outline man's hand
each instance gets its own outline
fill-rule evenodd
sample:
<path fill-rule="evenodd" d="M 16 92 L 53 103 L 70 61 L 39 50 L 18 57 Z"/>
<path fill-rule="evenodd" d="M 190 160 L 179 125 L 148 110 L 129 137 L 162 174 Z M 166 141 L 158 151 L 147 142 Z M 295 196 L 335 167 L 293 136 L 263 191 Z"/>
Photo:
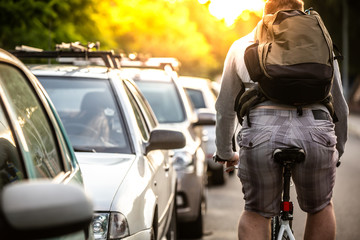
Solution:
<path fill-rule="evenodd" d="M 233 157 L 228 161 L 224 162 L 226 161 L 219 161 L 219 163 L 224 164 L 226 164 L 225 172 L 226 170 L 226 172 L 230 172 L 235 170 L 235 166 L 238 164 L 239 160 L 239 154 L 236 152 L 235 152 Z"/>

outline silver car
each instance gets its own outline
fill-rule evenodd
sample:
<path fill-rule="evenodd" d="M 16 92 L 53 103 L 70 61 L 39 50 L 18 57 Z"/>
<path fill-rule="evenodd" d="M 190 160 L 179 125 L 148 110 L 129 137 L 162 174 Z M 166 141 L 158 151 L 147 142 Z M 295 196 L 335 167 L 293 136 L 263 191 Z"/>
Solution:
<path fill-rule="evenodd" d="M 215 124 L 215 118 L 205 113 L 196 114 L 184 90 L 176 81 L 176 73 L 170 70 L 143 68 L 123 68 L 122 70 L 125 77 L 135 80 L 135 81 L 149 102 L 161 126 L 171 128 L 183 132 L 186 138 L 186 146 L 181 149 L 175 150 L 174 157 L 175 158 L 174 165 L 176 169 L 178 178 L 177 205 L 177 209 L 180 231 L 181 236 L 201 237 L 203 232 L 203 216 L 205 213 L 207 181 L 207 165 L 205 161 L 205 155 L 201 145 L 201 139 L 196 133 L 197 126 L 209 124 Z"/>
<path fill-rule="evenodd" d="M 57 65 L 38 65 L 31 67 L 31 71 L 37 76 L 48 93 L 58 112 L 68 134 L 83 172 L 85 187 L 93 198 L 95 211 L 92 224 L 95 239 L 125 239 L 129 240 L 160 239 L 176 239 L 176 213 L 175 209 L 176 183 L 176 174 L 171 163 L 172 159 L 167 149 L 182 148 L 185 143 L 184 135 L 176 131 L 160 128 L 150 106 L 132 81 L 120 78 L 120 70 L 111 67 L 91 66 Z"/>
<path fill-rule="evenodd" d="M 208 79 L 204 78 L 186 76 L 179 76 L 179 82 L 185 90 L 189 96 L 195 109 L 200 112 L 203 108 L 213 112 L 215 117 L 215 103 L 217 97 L 212 89 L 212 81 Z M 215 126 L 203 126 L 201 130 L 202 141 L 202 145 L 206 156 L 206 161 L 208 165 L 208 170 L 209 184 L 217 185 L 221 185 L 225 183 L 228 175 L 224 170 L 224 165 L 213 161 L 213 155 L 216 151 L 216 146 L 215 141 L 216 137 L 215 130 Z"/>
<path fill-rule="evenodd" d="M 1 239 L 42 239 L 46 238 L 67 240 L 72 239 L 86 240 L 93 239 L 90 226 L 93 210 L 91 201 L 84 191 L 82 174 L 70 143 L 54 108 L 40 84 L 31 72 L 17 59 L 6 51 L 0 49 L 0 95 L 1 101 L 0 110 L 0 219 Z"/>

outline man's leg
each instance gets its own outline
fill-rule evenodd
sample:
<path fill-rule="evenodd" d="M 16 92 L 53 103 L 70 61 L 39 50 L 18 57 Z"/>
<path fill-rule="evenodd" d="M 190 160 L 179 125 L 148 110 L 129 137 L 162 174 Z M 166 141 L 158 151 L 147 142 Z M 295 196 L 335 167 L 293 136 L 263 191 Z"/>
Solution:
<path fill-rule="evenodd" d="M 307 219 L 304 238 L 306 240 L 315 240 L 319 239 L 324 240 L 333 240 L 335 239 L 336 227 L 336 223 L 334 211 L 332 203 L 330 203 L 330 204 L 320 211 L 314 214 L 308 214 Z"/>
<path fill-rule="evenodd" d="M 249 211 L 244 210 L 244 211 L 240 218 L 238 229 L 238 239 L 241 240 L 268 240 L 270 237 L 270 219 L 264 217 L 256 213 Z"/>

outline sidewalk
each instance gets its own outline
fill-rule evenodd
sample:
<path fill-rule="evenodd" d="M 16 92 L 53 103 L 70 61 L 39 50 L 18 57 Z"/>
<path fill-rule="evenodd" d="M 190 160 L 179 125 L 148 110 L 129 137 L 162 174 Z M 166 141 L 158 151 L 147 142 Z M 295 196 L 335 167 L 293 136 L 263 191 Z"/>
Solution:
<path fill-rule="evenodd" d="M 350 114 L 348 120 L 348 129 L 349 135 L 353 135 L 359 137 L 360 139 L 360 115 L 358 114 Z"/>

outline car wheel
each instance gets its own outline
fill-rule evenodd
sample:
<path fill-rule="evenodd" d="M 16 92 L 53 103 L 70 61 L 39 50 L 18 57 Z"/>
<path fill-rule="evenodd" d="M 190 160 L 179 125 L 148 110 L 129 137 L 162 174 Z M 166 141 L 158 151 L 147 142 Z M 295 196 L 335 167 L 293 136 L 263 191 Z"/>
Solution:
<path fill-rule="evenodd" d="M 172 212 L 171 220 L 168 231 L 166 235 L 167 240 L 177 240 L 178 236 L 176 235 L 178 234 L 177 229 L 177 219 L 176 202 L 176 197 L 174 203 L 174 204 Z"/>
<path fill-rule="evenodd" d="M 180 232 L 182 237 L 191 238 L 201 238 L 203 234 L 203 209 L 205 208 L 204 203 L 201 203 L 200 208 L 199 206 L 199 211 L 197 219 L 195 221 L 189 222 L 181 223 L 180 228 L 181 228 Z"/>
<path fill-rule="evenodd" d="M 212 179 L 212 184 L 215 185 L 221 185 L 225 184 L 225 176 L 223 168 L 219 169 L 217 169 L 213 170 Z"/>

